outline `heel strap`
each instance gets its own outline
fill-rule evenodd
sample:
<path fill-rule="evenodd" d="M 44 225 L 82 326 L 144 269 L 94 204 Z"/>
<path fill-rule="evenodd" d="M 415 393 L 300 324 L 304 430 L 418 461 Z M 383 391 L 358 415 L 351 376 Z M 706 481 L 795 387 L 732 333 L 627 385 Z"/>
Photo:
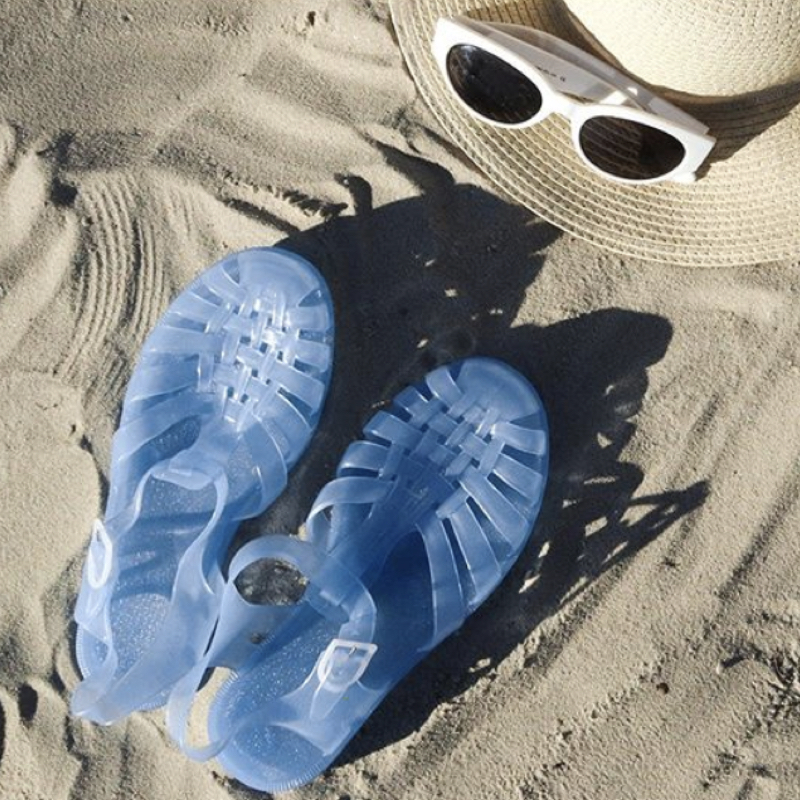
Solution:
<path fill-rule="evenodd" d="M 192 639 L 187 634 L 201 623 L 206 625 L 210 637 L 216 614 L 216 585 L 222 579 L 217 566 L 208 563 L 207 552 L 209 539 L 217 527 L 228 496 L 228 484 L 224 472 L 213 478 L 197 471 L 180 475 L 172 473 L 168 479 L 192 489 L 208 485 L 215 486 L 216 497 L 214 510 L 202 531 L 181 557 L 175 582 L 182 592 L 174 591 L 162 626 L 158 635 L 132 668 L 115 680 L 118 659 L 110 622 L 110 594 L 119 570 L 119 561 L 114 552 L 116 544 L 115 527 L 108 528 L 96 522 L 83 580 L 93 591 L 82 591 L 75 613 L 76 622 L 106 646 L 106 655 L 99 669 L 83 680 L 74 691 L 71 704 L 72 713 L 107 724 L 137 709 L 142 701 L 154 697 L 178 677 L 174 674 L 180 659 L 165 657 L 169 652 L 194 659 L 200 653 L 190 653 Z M 137 516 L 141 507 L 141 496 L 150 477 L 163 480 L 167 474 L 154 468 L 146 474 L 127 513 Z"/>
<path fill-rule="evenodd" d="M 189 757 L 202 762 L 219 753 L 238 732 L 253 724 L 277 725 L 295 730 L 317 746 L 327 746 L 305 722 L 325 719 L 347 691 L 349 701 L 377 648 L 373 642 L 376 622 L 376 606 L 368 590 L 354 574 L 324 550 L 307 541 L 280 535 L 267 535 L 247 544 L 233 559 L 223 594 L 217 631 L 208 652 L 171 692 L 166 709 L 167 726 L 171 735 Z M 337 635 L 319 656 L 314 667 L 299 688 L 283 697 L 272 700 L 237 721 L 225 735 L 203 747 L 191 747 L 186 740 L 186 729 L 196 693 L 207 670 L 219 666 L 227 666 L 242 674 L 258 664 L 278 628 L 299 611 L 297 606 L 255 605 L 243 599 L 236 586 L 236 579 L 247 566 L 264 559 L 284 561 L 299 569 L 309 582 L 301 602 L 329 620 L 341 623 Z"/>

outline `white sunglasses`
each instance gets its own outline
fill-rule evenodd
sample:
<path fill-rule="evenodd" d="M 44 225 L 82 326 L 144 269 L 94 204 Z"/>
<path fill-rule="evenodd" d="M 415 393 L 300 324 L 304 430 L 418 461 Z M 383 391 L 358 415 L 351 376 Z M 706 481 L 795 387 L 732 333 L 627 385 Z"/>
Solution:
<path fill-rule="evenodd" d="M 570 44 L 547 33 L 520 25 L 491 23 L 460 17 L 438 19 L 432 47 L 437 64 L 456 98 L 472 116 L 497 127 L 522 128 L 536 124 L 554 112 L 571 121 L 573 143 L 578 154 L 589 167 L 610 180 L 639 185 L 663 181 L 692 182 L 715 142 L 705 125 L 604 62 Z"/>

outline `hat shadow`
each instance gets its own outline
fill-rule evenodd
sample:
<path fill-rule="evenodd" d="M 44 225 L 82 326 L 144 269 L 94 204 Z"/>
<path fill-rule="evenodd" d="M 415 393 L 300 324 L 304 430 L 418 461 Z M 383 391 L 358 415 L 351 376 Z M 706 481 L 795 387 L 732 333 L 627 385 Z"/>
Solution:
<path fill-rule="evenodd" d="M 732 96 L 702 97 L 671 92 L 661 87 L 652 88 L 708 126 L 710 135 L 717 140 L 707 159 L 697 172 L 699 179 L 716 163 L 728 160 L 752 141 L 791 114 L 800 101 L 800 81 L 760 91 L 755 91 Z"/>
<path fill-rule="evenodd" d="M 503 583 L 458 633 L 445 640 L 392 691 L 342 753 L 336 764 L 349 763 L 417 731 L 438 704 L 461 694 L 500 663 L 543 619 L 576 597 L 611 568 L 623 569 L 631 556 L 704 501 L 705 483 L 634 499 L 645 473 L 638 465 L 623 460 L 622 451 L 636 431 L 635 417 L 647 388 L 647 369 L 664 356 L 672 336 L 671 323 L 656 315 L 611 308 L 544 326 L 511 326 L 545 263 L 543 251 L 559 234 L 553 227 L 531 219 L 528 212 L 476 187 L 447 183 L 438 167 L 407 156 L 395 155 L 425 190 L 421 196 L 373 209 L 369 184 L 355 178 L 345 179 L 353 196 L 356 216 L 333 219 L 308 231 L 290 234 L 277 245 L 305 256 L 321 269 L 331 288 L 337 313 L 336 371 L 320 428 L 292 481 L 294 488 L 253 524 L 259 530 L 296 530 L 321 487 L 333 476 L 338 459 L 377 407 L 389 402 L 401 387 L 421 379 L 433 366 L 475 353 L 505 359 L 535 383 L 548 410 L 551 432 L 551 471 L 543 507 L 532 539 Z"/>
<path fill-rule="evenodd" d="M 385 158 L 421 186 L 421 196 L 373 208 L 370 184 L 357 177 L 340 178 L 351 194 L 355 215 L 335 217 L 309 230 L 292 232 L 275 245 L 305 257 L 321 270 L 332 293 L 336 316 L 335 351 L 333 376 L 323 416 L 307 452 L 292 472 L 292 490 L 280 497 L 262 517 L 244 525 L 238 543 L 266 529 L 292 531 L 299 529 L 320 488 L 332 477 L 341 455 L 352 440 L 360 438 L 363 425 L 378 408 L 389 403 L 402 388 L 423 378 L 434 367 L 482 350 L 479 340 L 482 328 L 508 330 L 524 301 L 526 291 L 545 263 L 542 251 L 562 233 L 555 228 L 532 218 L 529 212 L 475 186 L 455 184 L 447 171 L 430 162 L 386 148 Z"/>

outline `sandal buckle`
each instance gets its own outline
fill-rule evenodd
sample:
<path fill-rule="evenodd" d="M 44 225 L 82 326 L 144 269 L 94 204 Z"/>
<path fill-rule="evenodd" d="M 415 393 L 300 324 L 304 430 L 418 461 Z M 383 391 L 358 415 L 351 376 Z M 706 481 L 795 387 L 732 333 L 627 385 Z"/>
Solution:
<path fill-rule="evenodd" d="M 113 556 L 113 544 L 103 523 L 99 519 L 94 521 L 86 564 L 86 576 L 90 587 L 95 590 L 102 589 L 108 581 L 112 570 Z"/>
<path fill-rule="evenodd" d="M 376 644 L 336 638 L 331 641 L 321 657 L 317 667 L 317 675 L 321 685 L 331 689 L 343 690 L 355 683 L 362 677 L 377 649 Z"/>

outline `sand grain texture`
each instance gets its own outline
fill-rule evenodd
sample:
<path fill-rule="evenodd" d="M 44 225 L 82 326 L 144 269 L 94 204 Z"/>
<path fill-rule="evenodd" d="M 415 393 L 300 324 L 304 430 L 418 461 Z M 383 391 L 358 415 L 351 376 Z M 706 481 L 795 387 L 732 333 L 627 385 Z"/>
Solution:
<path fill-rule="evenodd" d="M 199 271 L 225 253 L 248 246 L 280 244 L 313 259 L 332 286 L 337 314 L 337 364 L 325 417 L 287 492 L 262 519 L 246 524 L 244 537 L 268 530 L 298 531 L 314 497 L 373 409 L 437 364 L 472 353 L 503 357 L 535 381 L 549 410 L 552 428 L 552 479 L 535 538 L 503 585 L 476 614 L 393 692 L 327 774 L 289 796 L 307 798 L 674 800 L 678 798 L 769 800 L 800 797 L 800 522 L 799 489 L 800 301 L 796 263 L 706 272 L 621 259 L 569 238 L 502 199 L 440 134 L 405 71 L 384 5 L 366 0 L 73 2 L 5 3 L 0 41 L 0 572 L 0 797 L 16 800 L 218 799 L 255 797 L 212 766 L 190 763 L 170 744 L 158 711 L 102 729 L 67 717 L 68 694 L 77 682 L 71 617 L 92 520 L 103 511 L 111 438 L 138 349 L 170 300 Z"/>

